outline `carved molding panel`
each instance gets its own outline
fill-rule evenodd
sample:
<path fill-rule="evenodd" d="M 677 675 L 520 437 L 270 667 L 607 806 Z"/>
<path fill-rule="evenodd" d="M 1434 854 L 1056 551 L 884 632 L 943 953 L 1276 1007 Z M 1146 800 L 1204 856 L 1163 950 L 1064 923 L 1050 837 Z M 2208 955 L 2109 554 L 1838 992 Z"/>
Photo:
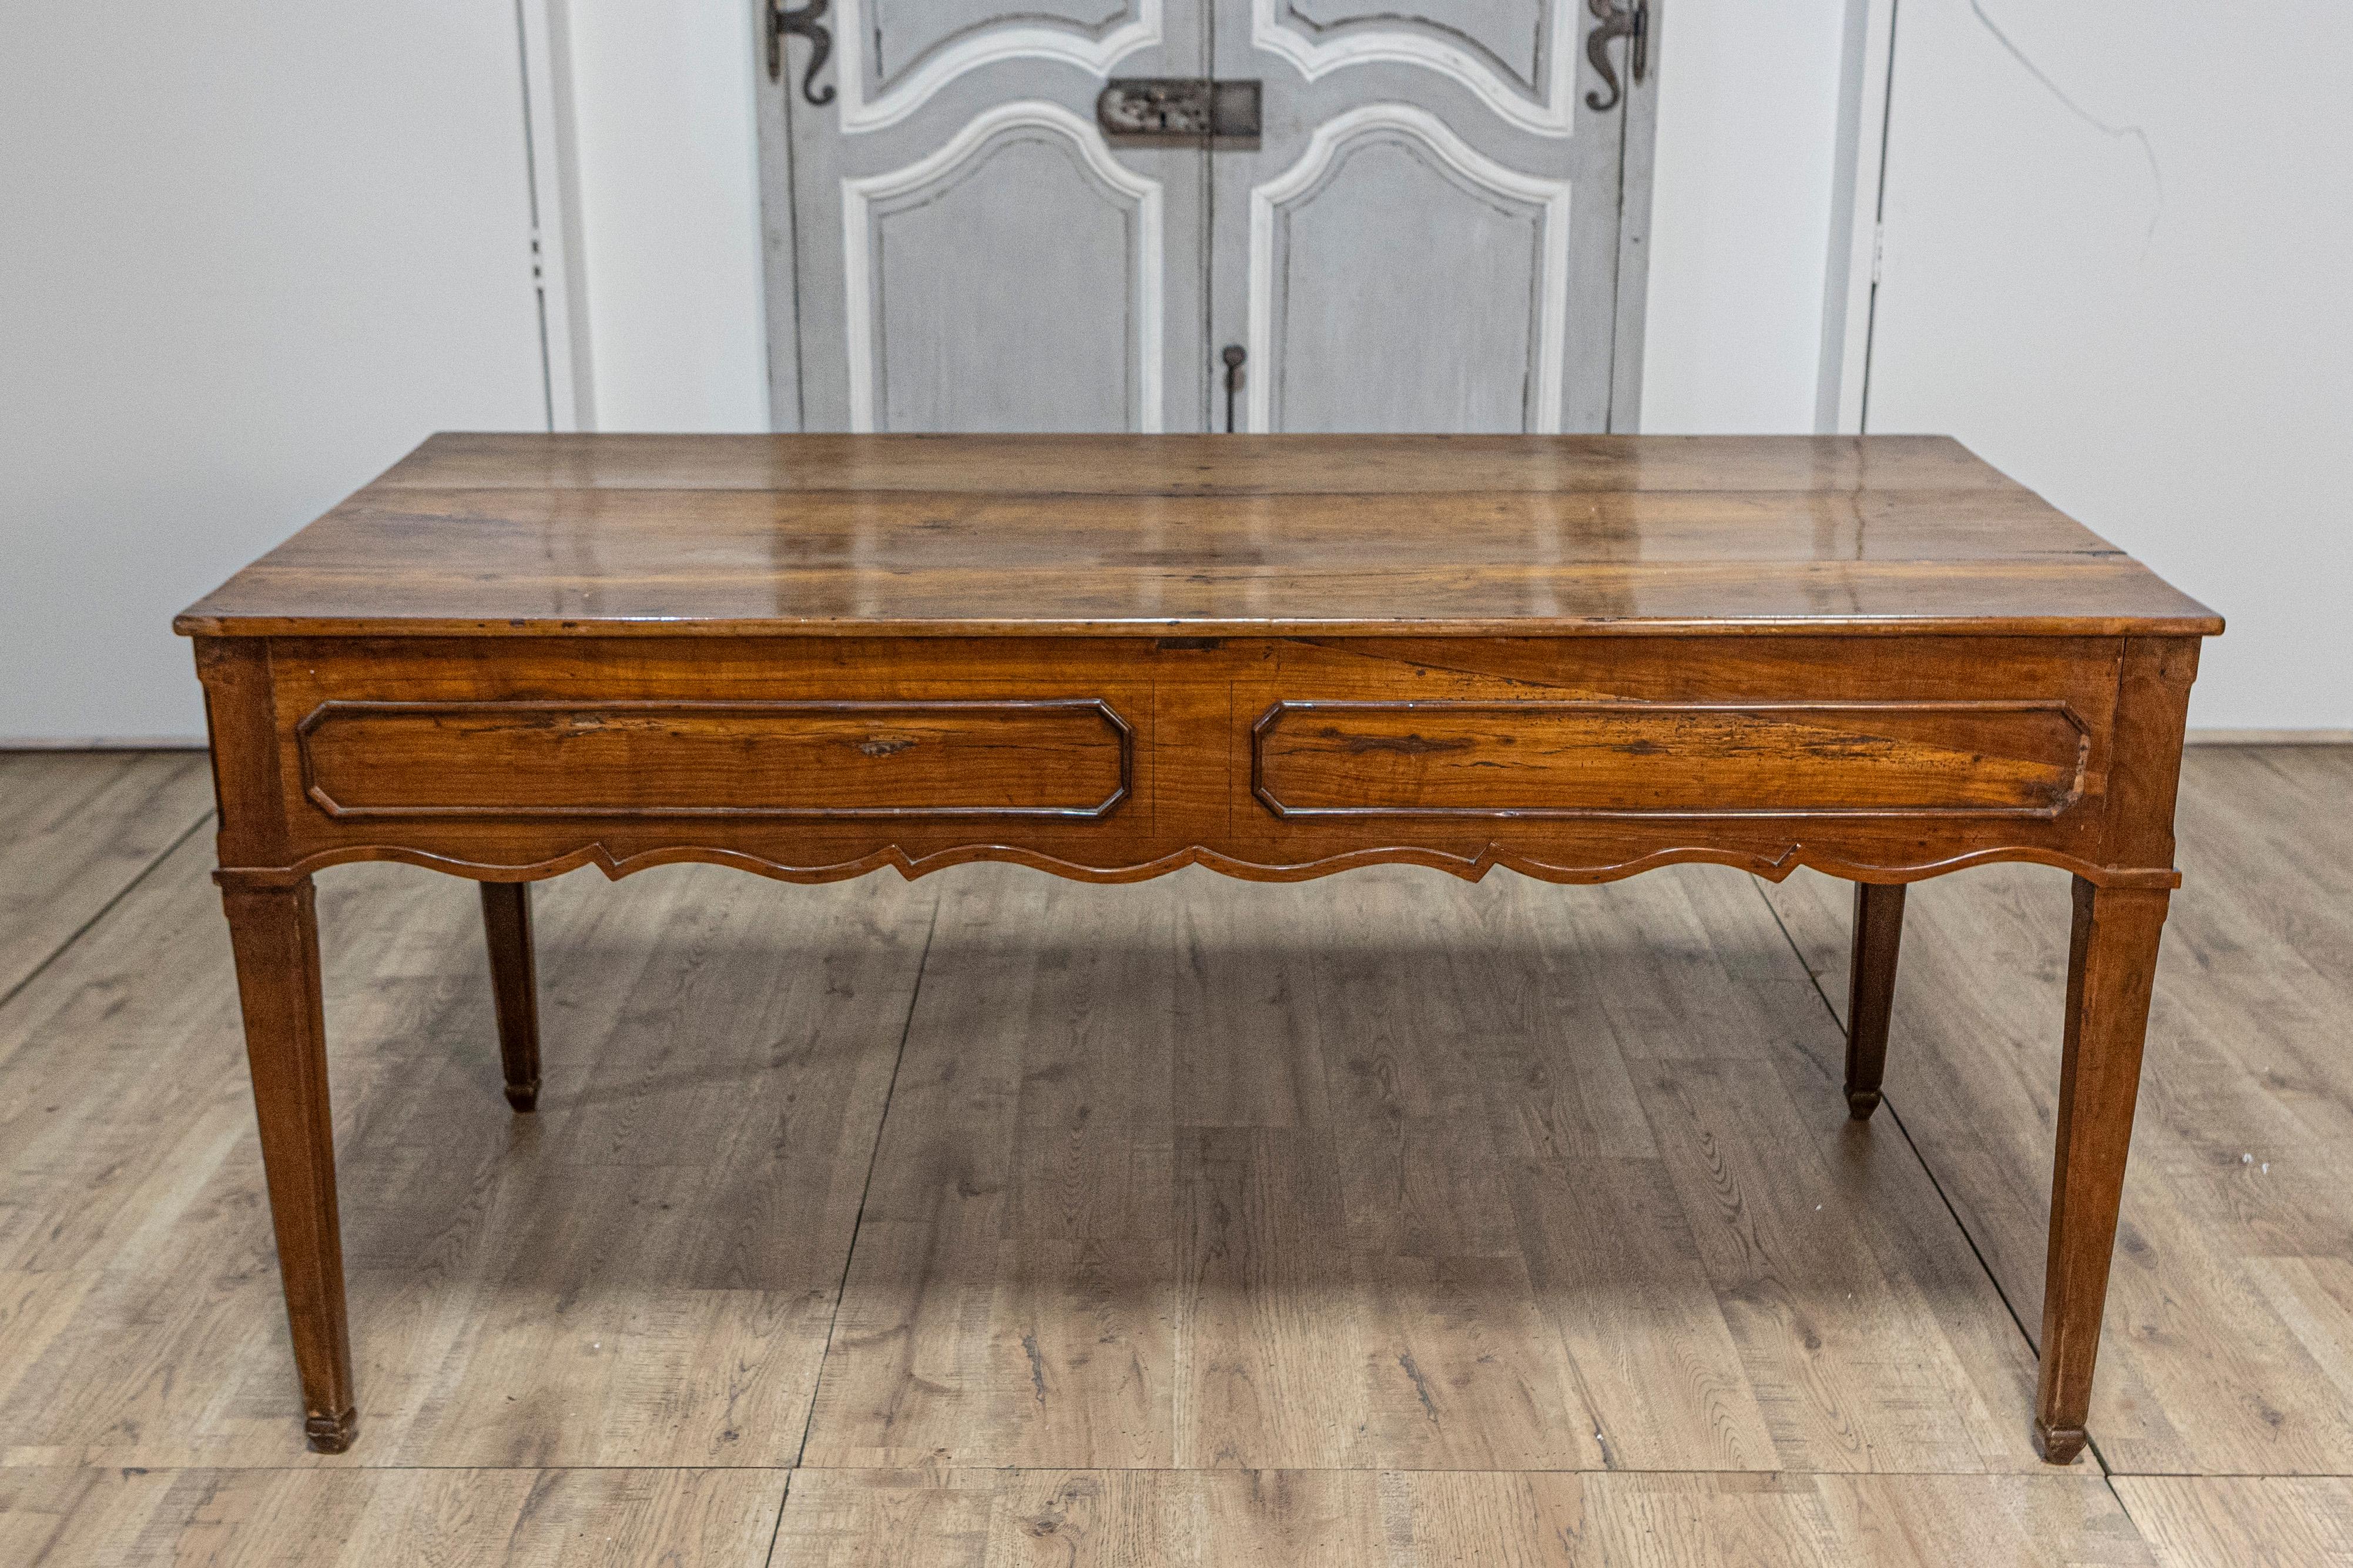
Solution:
<path fill-rule="evenodd" d="M 837 819 L 999 816 L 1100 820 L 1133 792 L 1133 731 L 1104 701 L 1075 700 L 886 701 L 327 701 L 307 716 L 296 731 L 305 795 L 331 818 L 587 818 L 619 821 L 688 817 Z"/>
<path fill-rule="evenodd" d="M 1273 816 L 1625 818 L 1954 816 L 2054 819 L 2084 797 L 2090 745 L 2084 725 L 2057 700 L 1697 704 L 1606 701 L 1309 701 L 1276 703 L 1252 728 L 1252 794 Z"/>
<path fill-rule="evenodd" d="M 1423 68 L 1456 81 L 1507 122 L 1541 135 L 1567 136 L 1574 129 L 1575 29 L 1580 8 L 1570 0 L 1504 0 L 1481 6 L 1460 0 L 1428 0 L 1410 16 L 1386 6 L 1314 4 L 1313 0 L 1252 0 L 1252 46 L 1286 59 L 1311 80 L 1351 66 L 1383 62 Z M 1525 39 L 1511 22 L 1525 11 Z"/>
<path fill-rule="evenodd" d="M 951 408 L 927 427 L 972 429 L 1106 428 L 1156 434 L 1163 428 L 1164 243 L 1162 186 L 1116 162 L 1094 125 L 1060 105 L 1039 100 L 1002 104 L 978 115 L 931 154 L 899 170 L 842 181 L 845 311 L 850 430 L 861 433 L 891 428 L 893 323 L 910 322 L 898 340 L 936 395 L 996 386 L 1008 396 L 1061 397 L 1064 405 L 993 417 L 989 411 Z M 1105 385 L 1024 384 L 1004 351 L 964 344 L 956 322 L 972 331 L 984 324 L 1029 344 L 1039 363 L 1085 367 L 1105 377 Z M 891 280 L 895 267 L 928 268 L 902 304 L 892 296 Z M 970 237 L 990 226 L 1016 230 L 989 244 Z M 1084 339 L 1053 353 L 1036 345 L 1050 338 Z M 1123 416 L 1116 426 L 1101 422 L 1106 406 Z M 956 363 L 959 350 L 988 363 Z"/>
<path fill-rule="evenodd" d="M 1385 231 L 1366 240 L 1398 258 L 1380 274 L 1381 286 L 1410 300 L 1417 313 L 1443 312 L 1451 305 L 1515 336 L 1516 369 L 1493 352 L 1475 355 L 1497 405 L 1510 404 L 1509 427 L 1534 434 L 1557 433 L 1562 418 L 1569 281 L 1570 184 L 1511 169 L 1476 152 L 1426 108 L 1378 101 L 1349 110 L 1320 124 L 1296 164 L 1250 192 L 1247 363 L 1264 369 L 1247 382 L 1249 430 L 1268 434 L 1284 426 L 1277 402 L 1303 310 L 1293 289 L 1320 275 L 1315 256 L 1303 253 L 1298 230 L 1322 202 L 1345 206 L 1351 161 L 1388 153 L 1389 166 L 1366 179 L 1417 179 L 1419 191 L 1367 190 L 1351 219 L 1359 226 L 1378 220 Z M 1378 322 L 1334 320 L 1321 334 L 1335 346 L 1384 341 Z M 1430 225 L 1426 245 L 1388 231 L 1399 216 Z M 1345 395 L 1352 381 L 1342 366 L 1321 365 L 1316 379 Z M 1497 310 L 1498 291 L 1518 289 L 1525 310 Z M 1398 302 L 1358 298 L 1348 309 L 1386 310 Z M 1318 428 L 1381 428 L 1378 424 L 1333 423 L 1327 413 Z M 1374 371 L 1355 383 L 1368 387 L 1384 378 Z M 1445 422 L 1418 427 L 1459 427 Z"/>
<path fill-rule="evenodd" d="M 1121 58 L 1163 43 L 1163 0 L 1131 0 L 1127 5 L 1066 0 L 1061 4 L 1008 7 L 991 0 L 839 0 L 842 49 L 839 100 L 839 126 L 846 134 L 873 132 L 897 123 L 913 114 L 950 81 L 986 66 L 1008 60 L 1059 61 L 1092 76 L 1106 75 Z"/>

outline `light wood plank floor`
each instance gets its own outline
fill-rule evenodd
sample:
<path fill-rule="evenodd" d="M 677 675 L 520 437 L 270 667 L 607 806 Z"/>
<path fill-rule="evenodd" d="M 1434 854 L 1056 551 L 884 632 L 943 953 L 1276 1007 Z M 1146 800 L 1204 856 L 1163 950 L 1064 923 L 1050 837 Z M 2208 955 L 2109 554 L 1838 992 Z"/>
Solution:
<path fill-rule="evenodd" d="M 0 752 L 0 1000 L 9 995 L 156 863 L 163 853 L 207 820 L 213 805 L 209 771 L 201 752 Z"/>
<path fill-rule="evenodd" d="M 464 884 L 401 867 L 346 867 L 319 879 L 363 1437 L 332 1459 L 301 1449 L 196 756 L 0 757 L 0 1564 L 73 1563 L 1406 1564 L 2353 1563 L 2353 752 L 2284 748 L 2193 752 L 2180 816 L 2185 888 L 2168 936 L 2094 1425 L 2097 1449 L 2063 1472 L 2036 1464 L 2027 1441 L 2064 950 L 2066 879 L 2034 868 L 1978 870 L 1915 890 L 1881 1117 L 1856 1129 L 1838 1095 L 1847 889 L 1807 872 L 1778 887 L 1704 867 L 1589 889 L 1388 868 L 1282 888 L 1187 873 L 1136 888 L 1091 889 L 1004 867 L 801 889 L 702 867 L 543 884 L 538 902 L 547 1062 L 537 1117 L 503 1106 L 474 899 Z"/>

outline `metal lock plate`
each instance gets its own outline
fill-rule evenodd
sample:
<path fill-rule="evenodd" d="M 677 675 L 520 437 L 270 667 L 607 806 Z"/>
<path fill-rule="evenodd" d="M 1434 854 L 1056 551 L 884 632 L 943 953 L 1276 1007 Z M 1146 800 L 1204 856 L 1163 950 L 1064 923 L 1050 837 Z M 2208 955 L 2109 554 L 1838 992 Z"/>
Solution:
<path fill-rule="evenodd" d="M 1208 79 L 1113 79 L 1097 100 L 1098 122 L 1108 137 L 1123 141 L 1199 141 L 1205 139 L 1255 140 L 1261 134 L 1261 83 L 1258 80 L 1215 80 Z"/>

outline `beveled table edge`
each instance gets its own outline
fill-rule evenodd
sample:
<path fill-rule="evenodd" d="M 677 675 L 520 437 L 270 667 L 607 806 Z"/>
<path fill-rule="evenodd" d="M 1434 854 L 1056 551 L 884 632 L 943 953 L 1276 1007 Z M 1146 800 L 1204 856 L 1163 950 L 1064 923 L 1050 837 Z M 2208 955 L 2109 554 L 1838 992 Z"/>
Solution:
<path fill-rule="evenodd" d="M 1124 637 L 1275 638 L 1365 637 L 1558 637 L 1611 636 L 1733 637 L 1824 633 L 1849 635 L 2056 637 L 2213 637 L 2224 632 L 2223 617 L 2187 600 L 2202 613 L 2166 616 L 2095 616 L 1643 617 L 1496 619 L 1380 617 L 1366 619 L 1019 619 L 1016 620 L 702 618 L 302 618 L 181 613 L 172 624 L 176 635 L 191 637 Z"/>

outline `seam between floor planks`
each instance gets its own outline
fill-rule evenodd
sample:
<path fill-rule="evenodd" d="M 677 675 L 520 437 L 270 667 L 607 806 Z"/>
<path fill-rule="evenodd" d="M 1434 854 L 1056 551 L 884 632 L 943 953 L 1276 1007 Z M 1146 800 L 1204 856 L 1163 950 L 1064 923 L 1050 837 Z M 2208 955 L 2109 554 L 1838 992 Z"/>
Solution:
<path fill-rule="evenodd" d="M 212 821 L 214 814 L 209 807 L 153 854 L 94 911 L 60 942 L 0 993 L 0 1007 L 5 1007 L 100 924 L 164 861 Z"/>
<path fill-rule="evenodd" d="M 52 752 L 0 756 L 0 992 L 12 998 L 89 931 L 112 904 L 206 820 L 214 805 L 209 773 L 201 754 Z"/>
<path fill-rule="evenodd" d="M 2287 1484 L 2347 1479 L 2348 1472 L 2338 1469 L 2302 1472 L 2289 1479 L 2273 1471 L 2236 1468 L 2167 1468 L 2145 1467 L 2113 1470 L 2102 1458 L 2099 1468 L 2107 1490 L 2141 1538 L 2149 1540 L 2160 1521 L 2150 1510 L 2155 1505 L 2148 1494 L 2116 1483 L 2148 1480 L 2184 1482 L 2212 1481 L 2281 1481 Z M 14 996 L 38 973 L 90 935 L 211 817 L 206 811 L 126 879 L 103 905 L 20 981 L 9 987 L 8 995 Z M 694 1471 L 710 1466 L 574 1464 L 560 1466 L 413 1465 L 353 1467 L 385 1475 L 401 1470 L 549 1471 L 553 1470 Z M 819 1475 L 840 1470 L 860 1470 L 870 1467 L 842 1466 L 803 1466 L 725 1467 L 765 1474 L 781 1471 L 786 1480 L 772 1531 L 768 1560 L 773 1563 L 792 1496 L 794 1470 L 811 1468 Z M 1755 1480 L 1774 1475 L 1804 1476 L 1821 1472 L 1797 1469 L 1772 1471 L 1671 1468 L 1655 1467 L 1605 1472 L 1625 1476 L 1690 1477 L 1725 1476 Z M 919 964 L 915 988 L 910 992 L 900 1047 L 902 1057 L 919 996 L 923 963 L 927 962 L 938 917 L 935 909 Z M 1952 1204 L 1943 1184 L 1908 1130 L 1903 1132 L 1913 1155 L 1950 1212 Z M 1487 1475 L 1493 1471 L 1387 1465 L 1372 1468 L 1402 1475 Z M 1836 1007 L 1825 989 L 1824 975 L 1809 965 L 1805 970 L 1819 999 L 1836 1021 Z M 1171 1472 L 1173 1467 L 1125 1467 L 1087 1466 L 1088 1469 L 1107 1474 L 1153 1474 Z M 232 1466 L 224 1468 L 275 1474 L 315 1468 L 307 1466 Z M 1955 1223 L 1970 1245 L 1981 1268 L 1986 1267 L 1984 1252 L 1956 1214 Z M 887 1120 L 899 1079 L 895 1064 L 879 1120 Z M 1947 1476 L 1951 1472 L 1910 1469 L 1876 1473 L 1885 1477 Z M 1065 1467 L 1017 1467 L 1009 1474 L 1060 1474 Z M 880 1154 L 879 1131 L 876 1143 L 871 1153 L 865 1180 L 869 1190 Z M 1778 929 L 1794 949 L 1798 944 L 1794 934 L 1774 909 Z M 1995 1289 L 2017 1323 L 2017 1311 L 1995 1278 Z M 1593 1474 L 1588 1471 L 1521 1471 L 1516 1474 Z M 827 1354 L 831 1351 L 832 1331 L 828 1327 Z M 1833 1081 L 1827 1069 L 1821 1069 L 1824 1082 Z M 825 1356 L 820 1358 L 819 1378 L 823 1378 Z M 1752 889 L 1763 896 L 1762 885 L 1752 884 Z M 805 1450 L 807 1440 L 806 1426 L 802 1446 Z M 841 1300 L 838 1291 L 836 1299 L 837 1314 Z M 113 1467 L 87 1467 L 102 1470 Z"/>
<path fill-rule="evenodd" d="M 935 900 L 909 995 L 892 1073 L 878 1116 L 856 1216 L 851 1225 L 823 1347 L 818 1356 L 800 1442 L 791 1466 L 784 1468 L 786 1479 L 764 1564 L 772 1563 L 790 1499 L 790 1475 L 801 1468 L 818 1406 L 818 1399 L 848 1286 L 858 1237 L 863 1223 L 892 1101 L 896 1091 L 939 919 L 939 905 Z"/>
<path fill-rule="evenodd" d="M 1984 1249 L 1959 1213 L 1937 1172 L 1922 1150 L 1891 1099 L 1883 1096 L 1879 1110 L 1889 1118 L 1960 1236 L 2027 1346 L 2040 1363 L 2039 1344 L 1987 1258 Z M 1812 989 L 1834 1025 L 1843 1035 L 1847 1026 L 1799 943 L 1771 900 L 1765 896 L 1762 882 L 1752 877 L 1750 887 L 1766 909 L 1776 928 L 1807 973 Z M 2104 1480 L 2115 1474 L 2101 1451 L 2094 1433 L 2085 1447 Z M 1834 1082 L 1826 1069 L 1821 1075 L 1827 1084 Z"/>
<path fill-rule="evenodd" d="M 786 1473 L 782 1493 L 779 1499 L 776 1517 L 772 1527 L 770 1542 L 762 1561 L 764 1568 L 773 1568 L 778 1545 L 781 1541 L 785 1517 L 790 1506 L 793 1479 L 799 1469 L 798 1464 Z M 812 1395 L 811 1409 L 815 1409 L 815 1399 Z M 822 1358 L 819 1374 L 820 1382 L 822 1375 Z"/>
<path fill-rule="evenodd" d="M 1903 1121 L 1893 1100 L 1883 1098 L 1880 1108 L 1891 1120 L 1960 1235 L 1969 1247 L 1972 1256 L 2024 1341 L 2039 1359 L 2039 1348 L 2006 1289 L 1991 1268 L 1979 1243 L 1959 1214 L 1938 1174 Z M 1751 886 L 1773 920 L 1775 926 L 1806 970 L 1815 994 L 1834 1023 L 1843 1031 L 1846 1026 L 1795 937 L 1754 879 Z M 2129 1519 L 2134 1518 L 2128 1503 L 2114 1484 L 2116 1477 L 2094 1433 L 2085 1446 L 2103 1484 Z"/>

